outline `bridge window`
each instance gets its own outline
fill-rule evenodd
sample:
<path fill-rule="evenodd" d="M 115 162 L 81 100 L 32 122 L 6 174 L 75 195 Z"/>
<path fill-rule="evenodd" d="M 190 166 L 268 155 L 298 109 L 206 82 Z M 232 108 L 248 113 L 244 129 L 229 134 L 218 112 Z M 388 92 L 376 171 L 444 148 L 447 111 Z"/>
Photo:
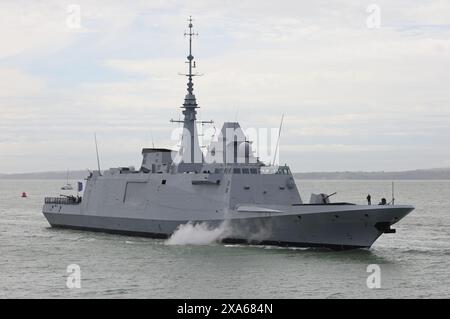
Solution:
<path fill-rule="evenodd" d="M 166 184 L 166 180 L 162 180 L 161 184 L 165 185 Z"/>
<path fill-rule="evenodd" d="M 279 167 L 277 172 L 276 173 L 276 174 L 289 175 L 290 173 L 290 171 L 288 167 L 286 166 L 282 167 Z"/>
<path fill-rule="evenodd" d="M 241 169 L 239 168 L 233 168 L 233 174 L 241 174 Z"/>
<path fill-rule="evenodd" d="M 247 168 L 243 168 L 242 171 L 243 174 L 249 174 L 249 169 Z"/>
<path fill-rule="evenodd" d="M 255 168 L 250 168 L 250 173 L 253 174 L 258 174 L 258 170 Z"/>

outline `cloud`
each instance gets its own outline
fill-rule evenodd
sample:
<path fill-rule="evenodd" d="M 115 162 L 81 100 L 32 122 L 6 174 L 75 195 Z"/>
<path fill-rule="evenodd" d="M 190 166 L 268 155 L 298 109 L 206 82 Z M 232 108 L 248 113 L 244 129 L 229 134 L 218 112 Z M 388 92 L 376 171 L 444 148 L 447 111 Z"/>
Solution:
<path fill-rule="evenodd" d="M 0 98 L 2 99 L 14 97 L 17 98 L 24 98 L 28 96 L 32 96 L 37 95 L 43 92 L 46 87 L 45 80 L 31 75 L 16 69 L 8 68 L 0 68 Z"/>
<path fill-rule="evenodd" d="M 150 134 L 157 143 L 169 146 L 169 135 L 174 126 L 167 121 L 171 118 L 178 118 L 186 90 L 186 78 L 177 74 L 185 71 L 186 39 L 182 37 L 188 15 L 193 13 L 199 38 L 194 40 L 194 55 L 197 60 L 197 70 L 205 75 L 195 78 L 194 90 L 200 106 L 198 118 L 221 121 L 238 119 L 244 127 L 278 127 L 281 113 L 286 114 L 281 148 L 293 169 L 351 169 L 355 162 L 366 163 L 369 169 L 394 169 L 436 166 L 445 162 L 449 155 L 441 147 L 450 143 L 450 94 L 447 87 L 450 82 L 450 35 L 448 1 L 378 1 L 381 11 L 381 29 L 366 29 L 367 5 L 357 1 L 320 1 L 310 2 L 286 1 L 275 7 L 271 1 L 193 1 L 188 4 L 178 1 L 77 1 L 81 9 L 81 30 L 68 29 L 66 23 L 68 2 L 47 0 L 38 2 L 20 1 L 0 4 L 0 53 L 0 159 L 3 170 L 39 170 L 80 166 L 91 142 L 93 132 L 97 131 L 105 146 L 103 158 L 115 158 L 109 165 L 123 165 L 138 162 L 141 146 L 148 145 Z M 70 148 L 50 163 L 45 154 L 65 147 Z M 10 160 L 31 156 L 37 159 L 31 163 Z M 311 152 L 315 160 L 304 153 Z M 335 155 L 336 161 L 328 160 Z"/>

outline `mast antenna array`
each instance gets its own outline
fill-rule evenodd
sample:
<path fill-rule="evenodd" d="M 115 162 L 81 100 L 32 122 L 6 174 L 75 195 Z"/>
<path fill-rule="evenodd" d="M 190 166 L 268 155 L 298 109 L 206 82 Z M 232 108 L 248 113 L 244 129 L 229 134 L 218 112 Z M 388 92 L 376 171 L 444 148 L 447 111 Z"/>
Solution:
<path fill-rule="evenodd" d="M 196 69 L 196 61 L 194 61 L 194 57 L 192 54 L 192 37 L 194 36 L 198 36 L 198 33 L 194 32 L 193 27 L 193 20 L 191 15 L 187 21 L 189 22 L 188 26 L 189 28 L 189 32 L 185 32 L 183 36 L 189 36 L 189 55 L 187 56 L 187 60 L 185 63 L 189 64 L 189 66 L 188 73 L 178 73 L 181 75 L 187 76 L 189 79 L 188 88 L 188 93 L 192 94 L 193 88 L 189 84 L 190 82 L 192 85 L 192 77 L 196 76 L 200 76 L 204 74 L 194 73 L 192 72 L 195 67 Z"/>
<path fill-rule="evenodd" d="M 94 133 L 94 137 L 96 152 L 97 161 L 98 169 L 99 174 L 101 175 L 100 161 L 99 158 L 98 144 L 97 141 L 96 133 Z"/>
<path fill-rule="evenodd" d="M 282 114 L 281 121 L 280 120 L 280 125 L 278 133 L 278 137 L 277 139 L 275 151 L 273 160 L 273 164 L 271 165 L 275 165 L 276 157 L 278 150 L 281 134 L 282 127 L 284 118 L 284 114 Z"/>

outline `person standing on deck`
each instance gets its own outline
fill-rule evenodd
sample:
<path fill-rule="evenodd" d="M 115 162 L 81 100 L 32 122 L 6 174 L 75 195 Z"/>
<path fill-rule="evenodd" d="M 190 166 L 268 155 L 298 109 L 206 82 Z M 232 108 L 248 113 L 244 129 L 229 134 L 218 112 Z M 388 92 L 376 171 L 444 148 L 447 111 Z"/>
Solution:
<path fill-rule="evenodd" d="M 368 193 L 367 198 L 368 205 L 371 205 L 371 195 L 369 194 Z"/>

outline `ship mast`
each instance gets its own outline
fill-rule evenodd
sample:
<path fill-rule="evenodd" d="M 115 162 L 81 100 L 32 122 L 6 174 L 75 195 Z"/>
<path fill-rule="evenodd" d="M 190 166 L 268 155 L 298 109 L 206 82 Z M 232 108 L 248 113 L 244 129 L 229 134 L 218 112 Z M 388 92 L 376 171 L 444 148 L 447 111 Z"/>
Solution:
<path fill-rule="evenodd" d="M 200 75 L 196 73 L 193 73 L 193 69 L 196 68 L 194 57 L 192 53 L 192 40 L 193 36 L 198 36 L 198 34 L 194 32 L 192 20 L 191 15 L 188 20 L 189 32 L 183 34 L 189 37 L 189 54 L 186 62 L 189 66 L 187 74 L 181 74 L 187 76 L 188 80 L 187 87 L 187 93 L 184 100 L 183 109 L 182 113 L 184 117 L 183 121 L 171 120 L 171 122 L 178 122 L 183 123 L 183 130 L 182 141 L 180 151 L 182 159 L 180 168 L 183 167 L 182 171 L 197 171 L 199 165 L 202 165 L 203 161 L 203 154 L 200 148 L 196 126 L 196 116 L 198 107 L 194 93 L 193 94 L 194 88 L 193 77 Z M 200 123 L 212 123 L 212 121 L 203 122 Z"/>
<path fill-rule="evenodd" d="M 195 66 L 194 57 L 192 54 L 192 35 L 199 35 L 193 32 L 193 28 L 192 19 L 193 18 L 189 17 L 189 32 L 184 34 L 185 36 L 189 36 L 189 54 L 187 57 L 187 62 L 185 62 L 189 64 L 189 71 L 186 75 L 188 78 L 187 88 L 187 92 L 183 106 L 184 109 L 182 113 L 184 114 L 184 128 L 189 132 L 190 136 L 190 163 L 195 163 L 196 159 L 195 157 L 197 149 L 201 152 L 199 147 L 198 138 L 196 131 L 196 108 L 198 108 L 195 95 L 193 93 L 193 76 L 198 75 L 192 73 L 193 65 Z"/>

